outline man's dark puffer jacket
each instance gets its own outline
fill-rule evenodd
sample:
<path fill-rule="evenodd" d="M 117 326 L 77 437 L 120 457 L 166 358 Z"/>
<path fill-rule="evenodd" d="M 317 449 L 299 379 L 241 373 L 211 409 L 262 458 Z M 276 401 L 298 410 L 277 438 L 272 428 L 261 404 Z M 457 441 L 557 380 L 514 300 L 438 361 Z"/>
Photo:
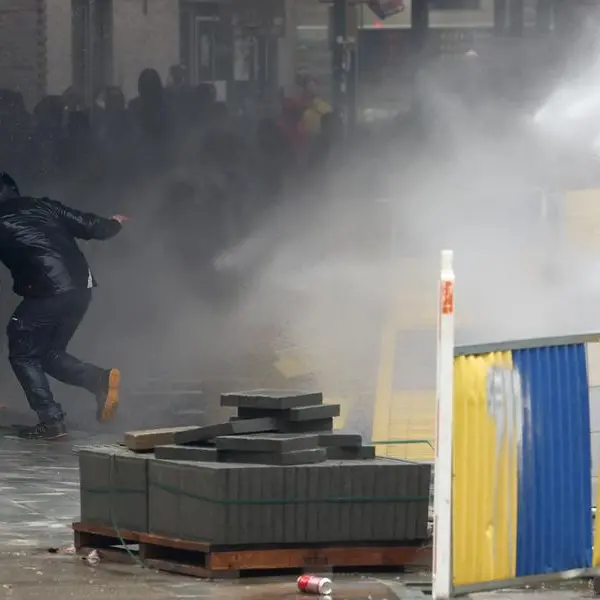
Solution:
<path fill-rule="evenodd" d="M 0 259 L 11 272 L 14 282 L 13 291 L 20 296 L 30 298 L 44 298 L 74 290 L 84 290 L 88 288 L 91 275 L 87 261 L 77 244 L 76 238 L 87 240 L 106 240 L 116 235 L 121 229 L 121 225 L 117 220 L 103 218 L 93 214 L 80 212 L 47 198 L 16 197 L 0 201 Z"/>

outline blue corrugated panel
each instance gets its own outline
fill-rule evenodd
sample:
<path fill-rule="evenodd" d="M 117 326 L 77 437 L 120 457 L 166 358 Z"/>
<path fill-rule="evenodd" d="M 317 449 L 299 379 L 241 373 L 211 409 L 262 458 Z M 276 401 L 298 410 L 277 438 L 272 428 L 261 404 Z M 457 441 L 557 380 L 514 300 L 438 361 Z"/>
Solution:
<path fill-rule="evenodd" d="M 589 401 L 585 351 L 583 343 L 518 351 L 513 352 L 513 364 L 521 374 L 525 397 L 525 413 L 523 426 L 522 459 L 519 475 L 516 576 L 523 576 L 555 572 L 590 566 L 592 545 L 591 490 L 590 474 L 591 464 Z"/>

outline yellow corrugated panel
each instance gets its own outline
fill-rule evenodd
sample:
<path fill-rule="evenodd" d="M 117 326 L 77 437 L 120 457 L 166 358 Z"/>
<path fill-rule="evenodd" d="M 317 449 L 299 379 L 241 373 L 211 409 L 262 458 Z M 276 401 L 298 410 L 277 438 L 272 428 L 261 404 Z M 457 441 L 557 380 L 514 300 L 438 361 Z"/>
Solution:
<path fill-rule="evenodd" d="M 501 441 L 498 449 L 496 423 L 487 411 L 487 375 L 490 366 L 512 367 L 512 356 L 510 351 L 479 356 L 460 357 L 455 360 L 454 455 L 453 516 L 453 563 L 454 585 L 460 585 L 495 580 L 511 579 L 515 575 L 517 512 L 517 447 L 509 448 L 506 435 Z"/>

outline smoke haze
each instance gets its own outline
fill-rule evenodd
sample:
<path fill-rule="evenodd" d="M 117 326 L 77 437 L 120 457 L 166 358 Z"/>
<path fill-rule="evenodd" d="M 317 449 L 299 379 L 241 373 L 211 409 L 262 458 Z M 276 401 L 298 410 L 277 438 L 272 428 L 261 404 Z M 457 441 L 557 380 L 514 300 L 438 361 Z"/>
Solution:
<path fill-rule="evenodd" d="M 594 254 L 581 255 L 566 245 L 561 232 L 561 200 L 565 187 L 577 187 L 582 164 L 598 167 L 588 153 L 595 136 L 564 139 L 544 124 L 549 107 L 563 97 L 568 78 L 528 81 L 521 67 L 517 78 L 514 49 L 498 50 L 492 59 L 483 53 L 428 67 L 419 75 L 413 106 L 376 136 L 360 130 L 351 148 L 339 148 L 315 176 L 294 181 L 281 200 L 248 221 L 244 233 L 232 243 L 211 229 L 210 211 L 205 211 L 207 180 L 218 188 L 231 176 L 211 163 L 149 176 L 118 203 L 108 193 L 102 200 L 102 213 L 131 211 L 132 220 L 124 233 L 111 244 L 86 244 L 84 250 L 100 283 L 92 308 L 73 344 L 74 351 L 109 366 L 120 365 L 132 390 L 151 380 L 202 382 L 217 380 L 232 387 L 315 387 L 335 397 L 349 393 L 374 397 L 383 331 L 395 324 L 410 342 L 400 343 L 402 370 L 416 380 L 407 386 L 426 390 L 434 388 L 436 297 L 440 250 L 448 248 L 455 252 L 458 343 L 478 343 L 599 331 L 600 262 Z M 210 276 L 203 268 L 181 262 L 176 248 L 184 230 L 195 230 L 191 215 L 204 220 L 195 237 L 216 237 Z M 193 207 L 172 225 L 173 211 L 161 212 L 172 183 L 184 180 L 194 189 Z M 305 363 L 298 378 L 286 380 L 275 365 L 295 354 Z M 261 196 L 242 172 L 238 195 L 244 203 Z M 120 428 L 136 422 L 135 411 L 148 409 L 151 398 L 124 412 Z M 74 392 L 57 387 L 68 399 Z M 595 64 L 587 77 L 597 79 Z"/>

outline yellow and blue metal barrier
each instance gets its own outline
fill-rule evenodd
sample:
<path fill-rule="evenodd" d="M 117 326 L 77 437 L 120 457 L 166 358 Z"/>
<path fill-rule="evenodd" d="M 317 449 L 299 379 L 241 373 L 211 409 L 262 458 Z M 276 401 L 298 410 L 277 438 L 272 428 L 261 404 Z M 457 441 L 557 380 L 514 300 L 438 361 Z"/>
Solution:
<path fill-rule="evenodd" d="M 590 435 L 590 369 L 598 370 L 600 365 L 588 365 L 588 357 L 598 357 L 597 347 L 600 334 L 457 348 L 455 353 L 452 518 L 452 567 L 454 593 L 501 587 L 522 577 L 527 580 L 546 579 L 558 574 L 582 575 L 593 566 L 600 566 L 600 551 L 592 555 L 593 545 L 600 550 L 600 540 L 593 544 L 592 502 L 592 457 Z"/>

